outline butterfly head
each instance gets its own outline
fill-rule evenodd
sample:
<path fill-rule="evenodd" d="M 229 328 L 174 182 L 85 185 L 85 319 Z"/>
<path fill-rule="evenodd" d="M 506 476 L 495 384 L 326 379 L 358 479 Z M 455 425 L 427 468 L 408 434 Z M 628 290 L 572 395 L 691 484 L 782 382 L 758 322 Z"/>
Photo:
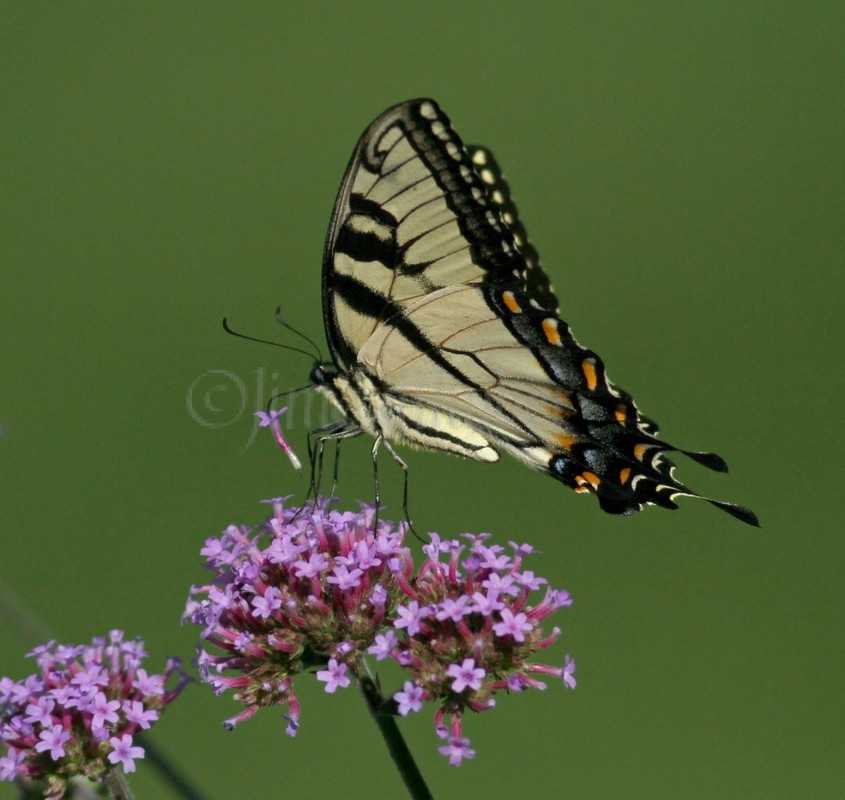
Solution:
<path fill-rule="evenodd" d="M 333 380 L 337 377 L 339 371 L 337 366 L 331 362 L 320 363 L 316 361 L 309 375 L 309 383 L 316 388 L 326 387 L 332 384 Z"/>
<path fill-rule="evenodd" d="M 310 385 L 315 388 L 325 397 L 347 418 L 350 412 L 349 403 L 345 401 L 345 397 L 348 393 L 349 380 L 341 372 L 337 365 L 332 362 L 324 362 L 316 361 L 308 377 Z"/>

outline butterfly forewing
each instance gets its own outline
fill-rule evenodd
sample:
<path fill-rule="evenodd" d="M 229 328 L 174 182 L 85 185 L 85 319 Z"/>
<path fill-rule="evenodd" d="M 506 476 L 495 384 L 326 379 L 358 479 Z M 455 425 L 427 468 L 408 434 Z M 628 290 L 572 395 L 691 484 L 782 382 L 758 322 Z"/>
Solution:
<path fill-rule="evenodd" d="M 479 146 L 465 147 L 436 103 L 425 99 L 405 102 L 385 112 L 369 126 L 356 147 L 339 192 L 325 246 L 323 267 L 324 315 L 334 362 L 332 377 L 319 386 L 343 410 L 353 427 L 385 439 L 458 454 L 481 461 L 496 461 L 503 450 L 579 491 L 597 494 L 602 508 L 613 513 L 632 513 L 648 502 L 672 508 L 677 494 L 697 495 L 672 477 L 672 464 L 662 454 L 673 447 L 654 438 L 656 424 L 641 415 L 630 396 L 607 380 L 602 359 L 576 342 L 567 324 L 559 318 L 557 298 L 524 229 L 502 173 L 489 151 Z M 753 514 L 740 506 L 711 501 L 739 518 L 757 524 Z M 687 453 L 708 466 L 723 470 L 724 462 L 712 454 Z"/>
<path fill-rule="evenodd" d="M 501 218 L 513 237 L 515 245 L 524 262 L 524 268 L 515 281 L 505 276 L 502 282 L 526 290 L 530 297 L 532 306 L 555 315 L 559 313 L 559 305 L 548 277 L 540 265 L 539 254 L 528 239 L 527 233 L 521 222 L 508 185 L 492 153 L 484 147 L 470 144 L 467 149 L 474 170 L 485 185 L 488 199 L 496 208 Z"/>
<path fill-rule="evenodd" d="M 435 102 L 421 99 L 402 104 L 384 113 L 367 129 L 354 152 L 340 190 L 324 252 L 324 306 L 329 340 L 343 364 L 348 367 L 372 331 L 387 317 L 398 312 L 398 307 L 440 288 L 481 281 L 490 276 L 503 282 L 524 281 L 526 264 L 472 162 L 471 156 Z"/>

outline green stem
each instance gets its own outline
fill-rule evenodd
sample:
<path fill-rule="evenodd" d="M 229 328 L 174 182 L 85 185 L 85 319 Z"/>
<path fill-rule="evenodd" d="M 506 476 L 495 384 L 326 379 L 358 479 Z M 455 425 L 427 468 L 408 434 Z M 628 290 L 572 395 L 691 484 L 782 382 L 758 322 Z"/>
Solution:
<path fill-rule="evenodd" d="M 113 797 L 119 800 L 133 800 L 133 796 L 128 786 L 123 771 L 120 767 L 115 767 L 108 772 L 105 782 Z"/>
<path fill-rule="evenodd" d="M 429 790 L 398 727 L 394 714 L 387 708 L 376 679 L 369 675 L 358 676 L 359 686 L 367 702 L 368 708 L 384 739 L 393 760 L 411 797 L 415 800 L 433 800 L 433 796 Z"/>

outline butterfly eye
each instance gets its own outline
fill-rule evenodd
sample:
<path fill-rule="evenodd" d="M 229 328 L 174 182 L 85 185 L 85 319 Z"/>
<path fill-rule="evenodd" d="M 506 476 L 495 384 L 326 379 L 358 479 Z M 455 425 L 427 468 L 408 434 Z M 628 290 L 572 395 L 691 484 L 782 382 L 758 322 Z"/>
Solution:
<path fill-rule="evenodd" d="M 328 377 L 323 364 L 315 364 L 310 373 L 309 378 L 309 382 L 314 386 L 322 386 L 326 384 Z"/>

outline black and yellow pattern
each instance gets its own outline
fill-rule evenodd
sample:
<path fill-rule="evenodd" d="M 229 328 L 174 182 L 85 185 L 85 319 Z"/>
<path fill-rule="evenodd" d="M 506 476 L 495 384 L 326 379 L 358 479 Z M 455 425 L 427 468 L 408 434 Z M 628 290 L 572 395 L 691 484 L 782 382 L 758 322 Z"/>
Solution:
<path fill-rule="evenodd" d="M 492 155 L 482 147 L 465 147 L 436 103 L 425 99 L 404 102 L 383 113 L 363 134 L 353 154 L 337 198 L 324 251 L 323 278 L 324 320 L 334 361 L 315 367 L 311 380 L 346 417 L 324 435 L 339 439 L 368 432 L 380 443 L 393 441 L 493 463 L 504 451 L 582 493 L 594 493 L 605 512 L 629 515 L 648 503 L 674 509 L 677 495 L 700 496 L 674 479 L 666 451 L 678 449 L 656 438 L 657 426 L 639 412 L 631 396 L 608 381 L 602 359 L 576 342 L 567 324 L 558 317 L 558 301 L 516 211 L 507 185 Z M 755 515 L 744 507 L 704 498 L 749 524 L 758 524 Z M 725 472 L 725 462 L 715 454 L 680 451 L 710 468 Z"/>

